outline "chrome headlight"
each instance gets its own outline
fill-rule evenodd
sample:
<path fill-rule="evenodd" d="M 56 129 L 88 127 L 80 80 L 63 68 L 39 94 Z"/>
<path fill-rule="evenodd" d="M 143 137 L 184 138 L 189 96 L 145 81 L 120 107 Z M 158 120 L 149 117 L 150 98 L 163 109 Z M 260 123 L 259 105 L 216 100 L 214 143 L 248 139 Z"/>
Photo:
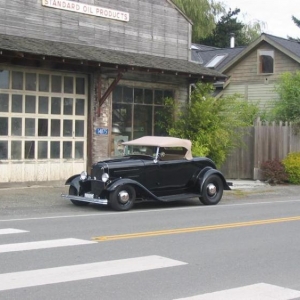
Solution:
<path fill-rule="evenodd" d="M 80 174 L 80 179 L 82 180 L 86 180 L 87 178 L 87 173 L 88 172 L 84 171 Z"/>
<path fill-rule="evenodd" d="M 102 178 L 101 178 L 103 182 L 107 182 L 109 178 L 109 174 L 107 173 L 103 173 Z"/>

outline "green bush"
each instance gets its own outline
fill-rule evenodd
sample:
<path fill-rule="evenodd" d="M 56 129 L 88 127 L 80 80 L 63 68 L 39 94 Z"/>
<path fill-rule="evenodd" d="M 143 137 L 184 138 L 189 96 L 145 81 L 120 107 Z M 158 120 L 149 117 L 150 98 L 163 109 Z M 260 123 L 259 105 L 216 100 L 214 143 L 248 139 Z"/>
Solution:
<path fill-rule="evenodd" d="M 239 95 L 232 95 L 216 99 L 213 95 L 214 88 L 212 84 L 197 83 L 194 90 L 191 95 L 189 103 L 183 104 L 176 104 L 173 99 L 165 99 L 164 106 L 162 110 L 158 113 L 161 121 L 156 123 L 161 132 L 165 131 L 168 135 L 176 137 L 188 139 L 192 141 L 192 152 L 194 156 L 206 156 L 212 159 L 218 167 L 224 162 L 228 154 L 235 148 L 242 145 L 244 133 L 241 129 L 252 125 L 254 120 L 258 115 L 259 109 L 257 104 L 249 103 L 245 100 L 241 99 Z"/>
<path fill-rule="evenodd" d="M 262 175 L 264 180 L 271 184 L 278 184 L 283 183 L 288 181 L 288 175 L 285 170 L 285 168 L 282 162 L 277 159 L 273 159 L 275 160 L 269 160 L 262 163 L 261 166 Z"/>
<path fill-rule="evenodd" d="M 300 96 L 300 71 L 294 73 L 286 72 L 281 75 L 275 88 L 280 98 L 274 102 L 274 107 L 272 113 L 277 121 L 291 121 L 294 123 L 298 123 L 300 120 L 300 104 L 299 100 Z"/>
<path fill-rule="evenodd" d="M 289 182 L 290 182 L 294 184 L 300 184 L 300 152 L 296 152 L 292 153 L 289 153 L 287 157 L 282 161 L 284 165 L 286 171 L 289 177 Z"/>

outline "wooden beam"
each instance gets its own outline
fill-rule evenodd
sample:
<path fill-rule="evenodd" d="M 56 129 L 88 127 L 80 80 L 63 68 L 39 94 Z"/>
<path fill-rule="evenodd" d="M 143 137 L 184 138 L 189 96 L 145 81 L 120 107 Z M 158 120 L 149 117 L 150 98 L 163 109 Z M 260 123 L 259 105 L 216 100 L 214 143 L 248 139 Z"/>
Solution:
<path fill-rule="evenodd" d="M 121 79 L 123 75 L 123 73 L 119 72 L 117 76 L 108 88 L 102 97 L 99 95 L 101 95 L 101 91 L 98 90 L 99 104 L 99 113 L 101 107 L 105 101 L 114 89 L 118 83 Z M 101 83 L 98 83 L 98 87 L 101 87 Z"/>

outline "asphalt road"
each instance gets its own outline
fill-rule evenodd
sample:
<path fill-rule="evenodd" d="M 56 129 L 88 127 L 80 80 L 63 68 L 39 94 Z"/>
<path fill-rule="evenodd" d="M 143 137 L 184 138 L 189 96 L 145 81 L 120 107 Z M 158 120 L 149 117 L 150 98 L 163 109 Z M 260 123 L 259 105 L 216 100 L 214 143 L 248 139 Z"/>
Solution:
<path fill-rule="evenodd" d="M 300 222 L 300 186 L 263 186 L 255 188 L 236 189 L 226 193 L 218 206 L 202 206 L 197 199 L 173 204 L 140 204 L 128 212 L 115 212 L 107 208 L 94 205 L 86 207 L 77 207 L 58 196 L 67 190 L 64 186 L 40 187 L 0 189 L 0 299 L 102 299 L 135 299 L 187 299 L 213 300 L 217 299 L 240 300 L 295 299 L 300 298 L 300 240 L 299 236 Z"/>

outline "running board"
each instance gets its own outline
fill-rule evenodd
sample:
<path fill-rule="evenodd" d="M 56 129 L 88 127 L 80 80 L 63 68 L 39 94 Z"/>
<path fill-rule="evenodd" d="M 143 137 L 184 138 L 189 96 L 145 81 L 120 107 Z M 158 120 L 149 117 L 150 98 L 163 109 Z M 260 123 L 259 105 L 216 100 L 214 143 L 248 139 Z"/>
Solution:
<path fill-rule="evenodd" d="M 86 202 L 90 203 L 106 205 L 108 204 L 108 200 L 106 199 L 92 198 L 80 196 L 71 195 L 61 194 L 61 197 L 71 200 Z"/>
<path fill-rule="evenodd" d="M 165 202 L 177 201 L 184 200 L 190 198 L 199 198 L 200 195 L 199 194 L 183 193 L 184 194 L 180 194 L 167 196 L 158 197 L 158 200 Z"/>

